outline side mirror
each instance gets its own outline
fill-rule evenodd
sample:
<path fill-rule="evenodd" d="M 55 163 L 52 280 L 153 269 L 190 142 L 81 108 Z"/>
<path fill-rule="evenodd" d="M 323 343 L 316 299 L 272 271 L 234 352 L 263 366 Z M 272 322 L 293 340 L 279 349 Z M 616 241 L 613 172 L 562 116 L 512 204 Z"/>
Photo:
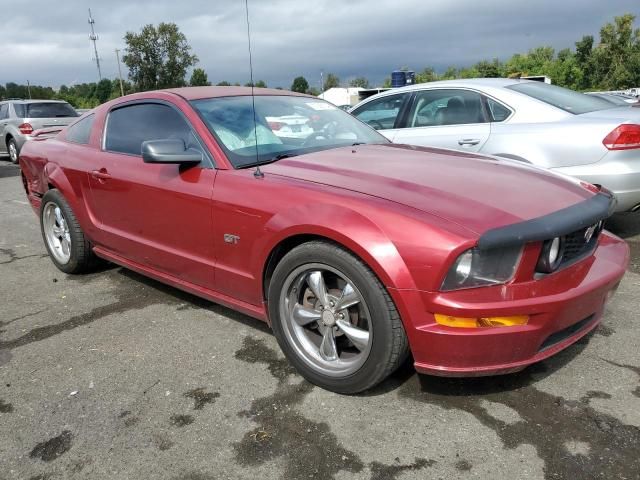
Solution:
<path fill-rule="evenodd" d="M 142 158 L 145 163 L 170 164 L 195 164 L 199 163 L 203 160 L 203 156 L 201 152 L 192 148 L 186 149 L 183 140 L 177 139 L 163 139 L 161 140 L 151 140 L 142 142 Z"/>

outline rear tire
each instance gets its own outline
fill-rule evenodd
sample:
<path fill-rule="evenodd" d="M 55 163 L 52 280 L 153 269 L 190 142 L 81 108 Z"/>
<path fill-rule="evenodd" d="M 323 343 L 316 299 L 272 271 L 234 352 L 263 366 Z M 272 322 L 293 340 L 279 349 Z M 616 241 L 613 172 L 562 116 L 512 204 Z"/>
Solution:
<path fill-rule="evenodd" d="M 285 255 L 275 268 L 268 291 L 268 308 L 274 334 L 285 355 L 302 376 L 312 383 L 331 391 L 344 394 L 353 394 L 369 389 L 385 379 L 405 361 L 409 353 L 407 338 L 400 317 L 390 296 L 373 272 L 359 259 L 344 249 L 325 241 L 313 241 L 298 246 Z"/>
<path fill-rule="evenodd" d="M 11 162 L 15 164 L 18 164 L 19 158 L 19 150 L 16 142 L 14 138 L 10 138 L 7 143 L 7 148 Z"/>
<path fill-rule="evenodd" d="M 56 189 L 51 189 L 43 196 L 40 211 L 40 220 L 42 236 L 49 255 L 55 266 L 64 273 L 71 274 L 76 274 L 88 271 L 92 268 L 95 259 L 90 243 L 85 236 L 70 206 L 61 193 Z"/>

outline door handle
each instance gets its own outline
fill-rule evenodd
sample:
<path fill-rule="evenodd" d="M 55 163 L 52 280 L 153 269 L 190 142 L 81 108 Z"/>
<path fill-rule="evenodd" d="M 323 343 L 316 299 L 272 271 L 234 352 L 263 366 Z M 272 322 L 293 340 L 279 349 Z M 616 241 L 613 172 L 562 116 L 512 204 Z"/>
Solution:
<path fill-rule="evenodd" d="M 110 174 L 103 168 L 103 169 L 91 171 L 91 176 L 96 179 L 101 180 L 107 180 L 111 178 L 112 178 Z"/>
<path fill-rule="evenodd" d="M 459 141 L 458 139 L 458 144 L 461 146 L 467 145 L 471 146 L 476 145 L 480 143 L 480 139 L 460 139 Z"/>

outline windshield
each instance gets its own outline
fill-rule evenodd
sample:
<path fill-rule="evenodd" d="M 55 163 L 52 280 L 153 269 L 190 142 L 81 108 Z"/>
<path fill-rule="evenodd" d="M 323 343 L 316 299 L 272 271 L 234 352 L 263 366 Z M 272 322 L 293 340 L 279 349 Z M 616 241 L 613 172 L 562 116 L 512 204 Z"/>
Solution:
<path fill-rule="evenodd" d="M 32 119 L 37 118 L 74 117 L 78 117 L 78 113 L 67 103 L 62 103 L 45 102 L 41 103 L 15 104 L 16 113 L 19 118 L 28 118 Z"/>
<path fill-rule="evenodd" d="M 253 105 L 251 96 L 224 97 L 196 100 L 191 103 L 226 152 L 228 157 L 236 168 L 274 161 L 284 157 L 355 144 L 388 143 L 387 139 L 349 114 L 327 102 L 313 98 L 281 95 L 283 96 L 258 96 L 254 97 L 256 125 L 253 120 Z"/>
<path fill-rule="evenodd" d="M 587 95 L 564 88 L 539 82 L 531 82 L 519 83 L 505 87 L 516 91 L 573 114 L 580 114 L 613 108 L 612 104 L 603 99 L 593 96 Z"/>

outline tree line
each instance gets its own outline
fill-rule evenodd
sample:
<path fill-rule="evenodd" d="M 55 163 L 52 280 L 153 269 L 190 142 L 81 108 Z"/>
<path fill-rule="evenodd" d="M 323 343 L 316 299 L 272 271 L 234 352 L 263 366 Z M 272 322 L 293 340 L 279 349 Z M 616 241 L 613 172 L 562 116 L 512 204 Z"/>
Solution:
<path fill-rule="evenodd" d="M 507 60 L 483 60 L 471 66 L 459 68 L 451 66 L 441 73 L 428 66 L 416 74 L 416 83 L 459 78 L 485 78 L 543 75 L 550 77 L 554 84 L 581 91 L 596 90 L 617 90 L 640 86 L 640 28 L 634 27 L 635 15 L 625 14 L 604 25 L 600 30 L 599 39 L 587 34 L 575 43 L 575 49 L 566 48 L 558 51 L 549 46 L 536 47 L 525 53 L 517 53 Z M 126 45 L 123 61 L 129 70 L 128 80 L 124 81 L 121 89 L 119 79 L 103 79 L 97 82 L 61 86 L 58 90 L 38 85 L 21 85 L 11 82 L 0 86 L 0 99 L 15 98 L 59 99 L 67 101 L 77 108 L 91 108 L 123 94 L 162 88 L 211 85 L 207 72 L 197 66 L 198 60 L 185 36 L 175 23 L 161 23 L 157 26 L 145 25 L 139 33 L 127 32 L 124 38 Z M 297 76 L 289 87 L 292 91 L 317 95 L 321 92 L 302 76 Z M 323 78 L 322 91 L 343 85 L 337 75 L 328 72 Z M 347 86 L 368 88 L 372 85 L 367 78 L 360 76 L 348 81 Z M 216 84 L 220 86 L 241 85 L 223 80 Z M 265 81 L 259 80 L 254 83 L 255 87 L 268 87 Z M 391 87 L 391 80 L 387 77 L 382 87 Z M 191 68 L 193 72 L 187 81 L 187 73 Z"/>

